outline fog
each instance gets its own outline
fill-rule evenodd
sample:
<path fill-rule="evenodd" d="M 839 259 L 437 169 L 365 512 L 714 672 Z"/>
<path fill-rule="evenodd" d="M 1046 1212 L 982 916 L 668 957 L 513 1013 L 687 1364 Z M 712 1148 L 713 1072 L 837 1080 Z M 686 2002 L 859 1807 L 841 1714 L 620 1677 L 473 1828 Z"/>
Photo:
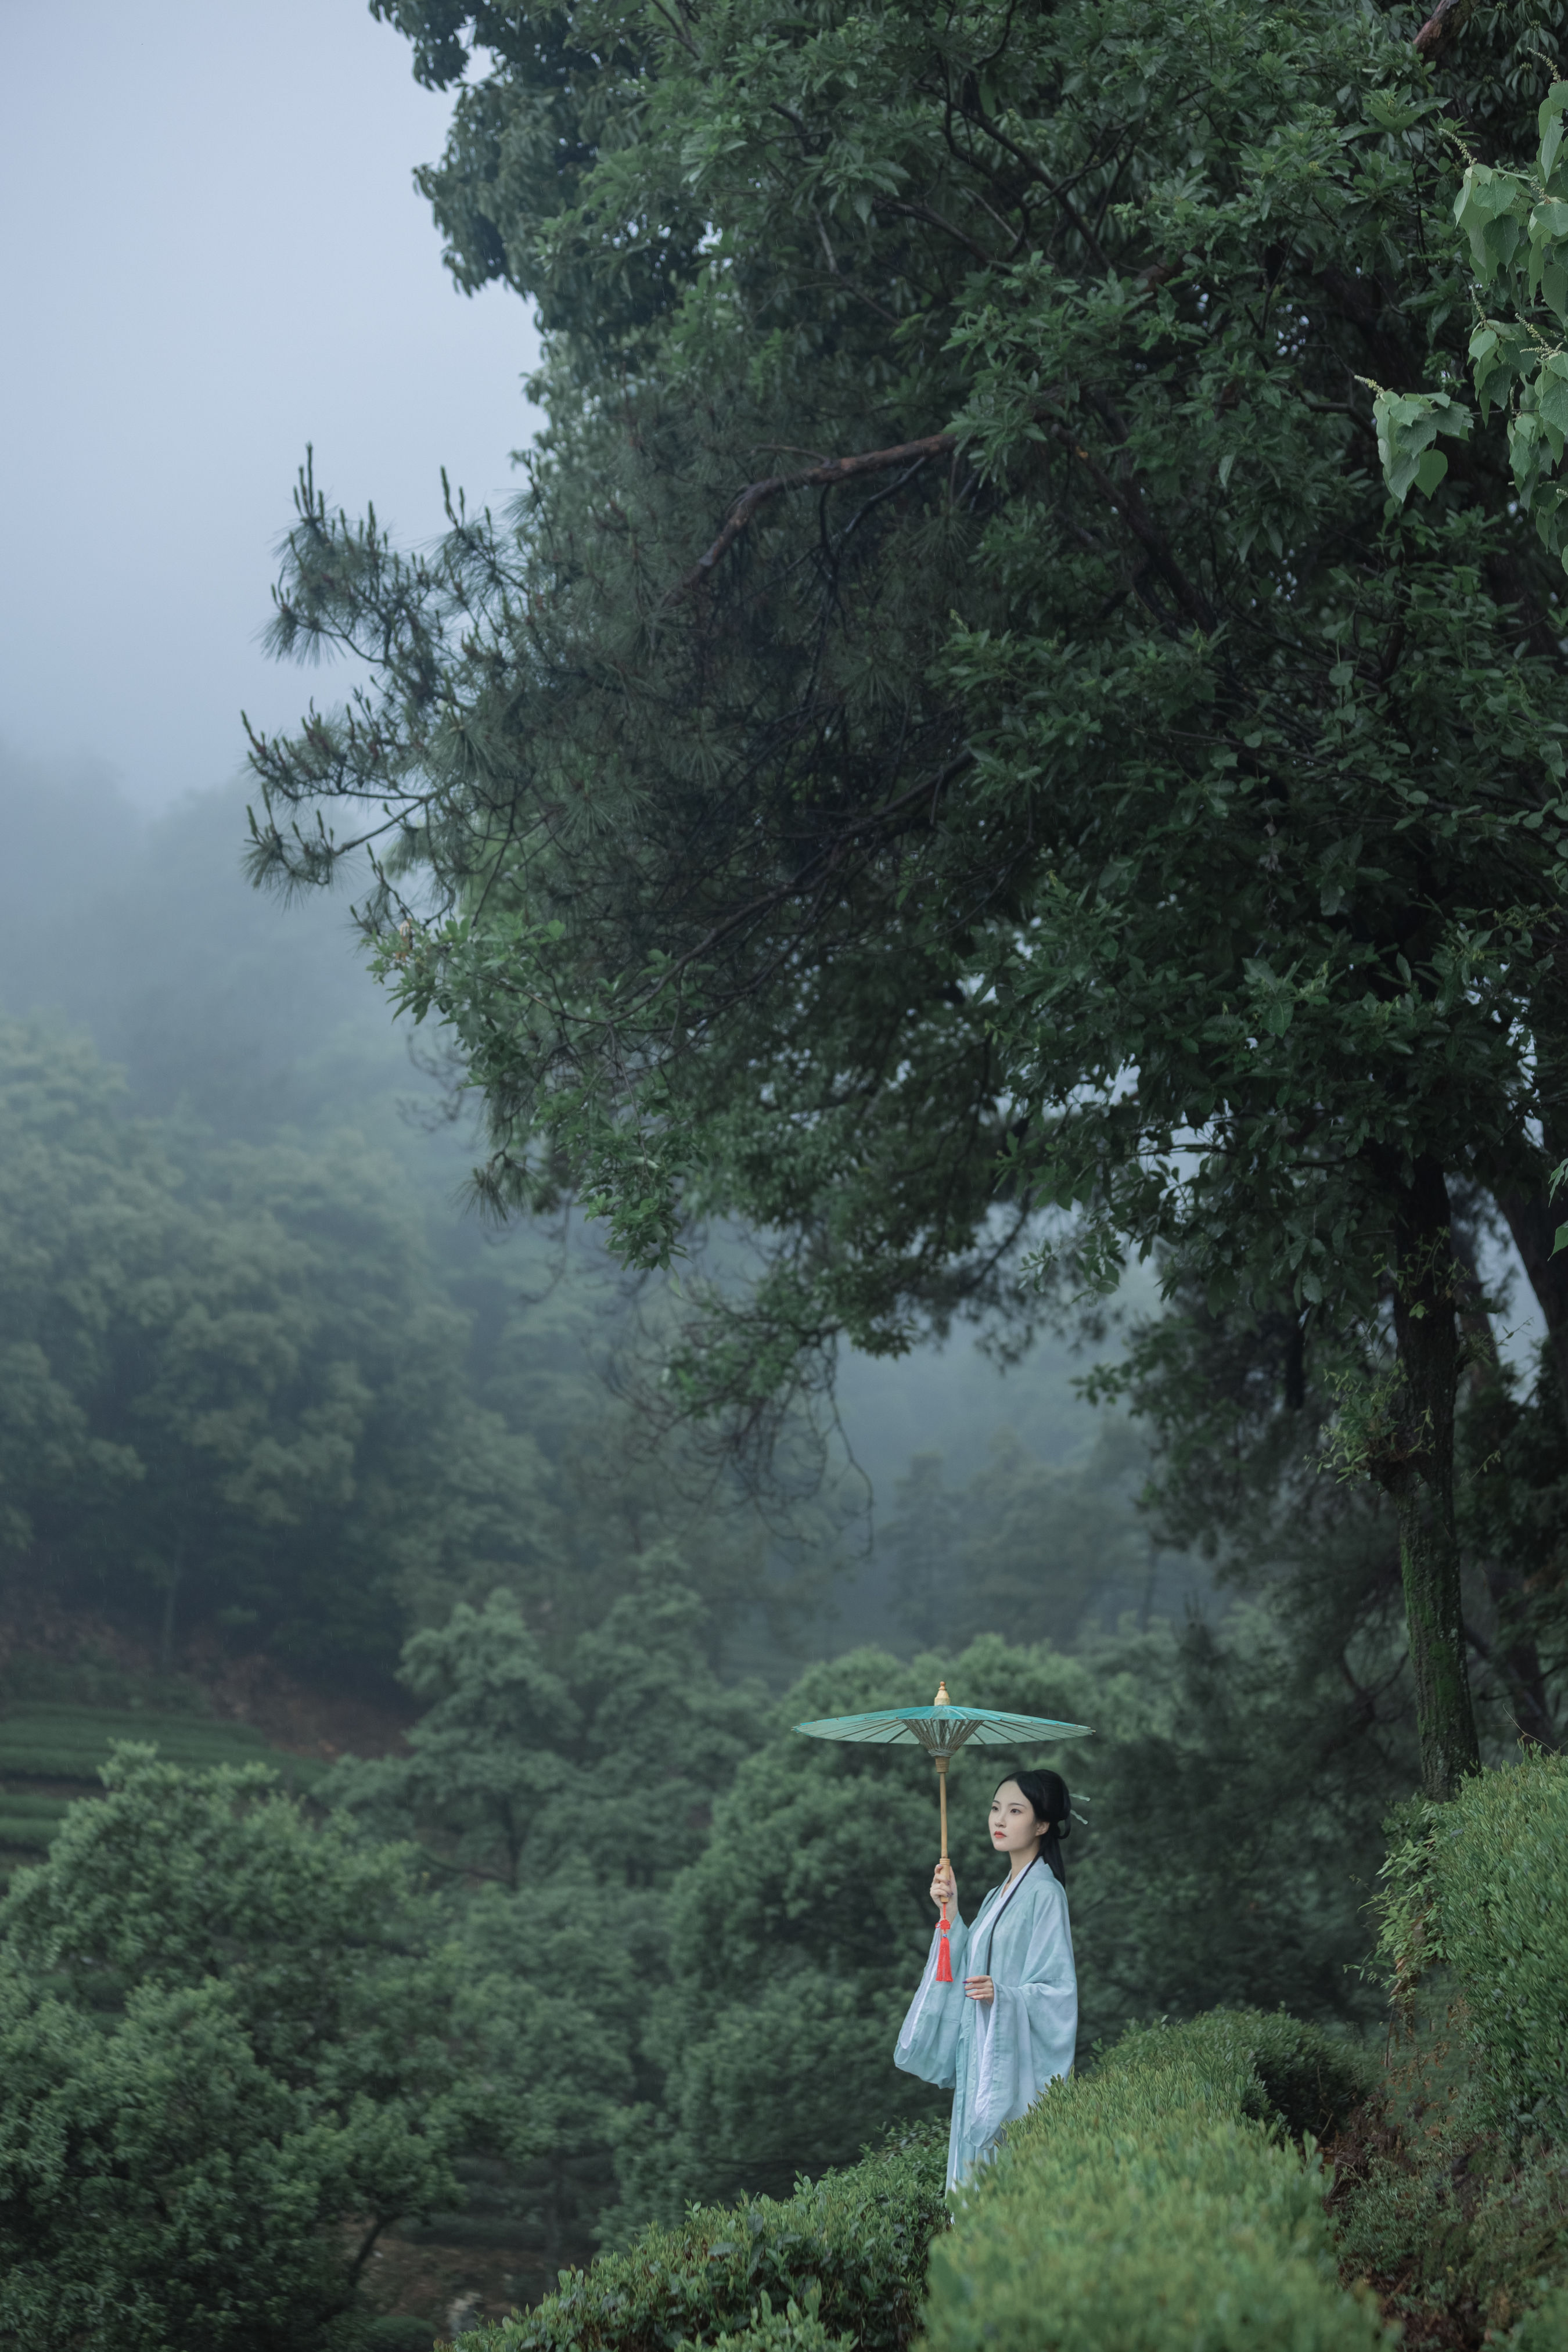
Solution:
<path fill-rule="evenodd" d="M 440 151 L 449 101 L 413 82 L 405 44 L 355 0 L 235 0 L 217 12 L 182 0 L 153 16 L 85 0 L 0 23 L 6 341 L 4 428 L 10 557 L 0 595 L 0 1013 L 46 1013 L 125 1073 L 124 1113 L 220 1148 L 353 1130 L 411 1204 L 444 1294 L 492 1338 L 543 1285 L 555 1377 L 602 1362 L 622 1289 L 587 1236 L 557 1261 L 553 1237 L 481 1228 L 462 1198 L 473 1134 L 439 1118 L 437 1088 L 410 1061 L 340 895 L 287 907 L 246 887 L 243 721 L 277 730 L 351 682 L 344 664 L 304 671 L 270 665 L 258 643 L 296 470 L 313 444 L 317 480 L 353 512 L 369 502 L 405 543 L 439 530 L 441 467 L 478 502 L 502 500 L 535 420 L 521 388 L 538 349 L 528 309 L 508 292 L 457 293 L 412 172 Z M 823 1502 L 806 1548 L 835 1571 L 795 1635 L 805 1651 L 914 1636 L 891 1610 L 891 1559 L 876 1546 L 914 1455 L 937 1453 L 956 1507 L 1002 1445 L 1026 1475 L 1089 1460 L 1098 1424 L 1071 1385 L 1086 1362 L 1050 1344 L 1004 1381 L 964 1336 L 897 1362 L 845 1361 Z M 1190 1586 L 1178 1576 L 1159 1603 L 1177 1608 Z M 1129 1510 L 1126 1465 L 1107 1474 Z M 1134 1597 L 1112 1579 L 1108 1606 Z"/>
<path fill-rule="evenodd" d="M 174 0 L 153 11 L 93 0 L 58 0 L 47 8 L 0 10 L 0 217 L 5 221 L 0 436 L 5 456 L 7 561 L 0 585 L 0 733 L 22 753 L 101 762 L 134 806 L 155 810 L 232 777 L 242 762 L 241 708 L 266 728 L 288 725 L 322 677 L 273 669 L 258 644 L 296 471 L 313 442 L 319 482 L 354 512 L 368 501 L 405 539 L 429 538 L 441 528 L 440 467 L 479 504 L 507 495 L 510 454 L 533 430 L 521 385 L 538 352 L 527 308 L 500 289 L 465 299 L 441 268 L 439 240 L 411 173 L 439 152 L 449 100 L 414 83 L 405 43 L 357 0 Z"/>

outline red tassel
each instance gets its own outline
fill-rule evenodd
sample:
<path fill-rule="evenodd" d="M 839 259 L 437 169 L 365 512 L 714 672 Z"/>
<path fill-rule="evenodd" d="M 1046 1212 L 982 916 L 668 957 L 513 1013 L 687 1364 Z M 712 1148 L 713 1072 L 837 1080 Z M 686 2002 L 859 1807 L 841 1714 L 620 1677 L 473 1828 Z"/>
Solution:
<path fill-rule="evenodd" d="M 953 1980 L 950 1957 L 949 1939 L 950 1930 L 948 1922 L 944 1916 L 940 1922 L 940 1947 L 934 1980 L 941 1983 L 950 1983 Z"/>

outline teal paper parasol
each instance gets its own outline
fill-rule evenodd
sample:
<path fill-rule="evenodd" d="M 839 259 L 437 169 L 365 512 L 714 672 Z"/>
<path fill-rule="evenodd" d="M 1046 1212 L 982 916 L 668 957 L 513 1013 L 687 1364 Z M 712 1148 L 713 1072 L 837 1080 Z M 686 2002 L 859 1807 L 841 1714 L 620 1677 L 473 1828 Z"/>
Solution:
<path fill-rule="evenodd" d="M 808 1721 L 795 1727 L 801 1735 L 847 1743 L 920 1745 L 932 1759 L 939 1776 L 942 1864 L 948 1861 L 946 1780 L 950 1759 L 959 1748 L 971 1744 L 1016 1746 L 1091 1736 L 1091 1727 L 960 1705 L 950 1700 L 943 1681 L 930 1707 L 879 1711 Z M 942 1944 L 937 1972 L 938 1981 L 952 1982 L 947 1941 L 950 1925 L 943 1903 L 941 1922 Z"/>

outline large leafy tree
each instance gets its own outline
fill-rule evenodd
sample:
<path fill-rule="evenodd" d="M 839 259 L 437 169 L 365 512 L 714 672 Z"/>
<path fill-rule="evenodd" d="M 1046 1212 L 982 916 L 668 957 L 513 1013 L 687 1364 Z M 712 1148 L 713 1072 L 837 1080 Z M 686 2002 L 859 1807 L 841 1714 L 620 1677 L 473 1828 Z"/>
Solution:
<path fill-rule="evenodd" d="M 427 81 L 462 86 L 447 157 L 425 177 L 461 283 L 503 277 L 539 304 L 550 424 L 511 518 L 455 516 L 440 551 L 411 560 L 302 488 L 274 629 L 280 652 L 352 646 L 379 674 L 353 708 L 256 746 L 258 873 L 319 879 L 368 838 L 383 878 L 367 913 L 400 1003 L 449 1023 L 490 1114 L 489 1192 L 534 1202 L 574 1186 L 636 1262 L 667 1262 L 691 1217 L 723 1211 L 775 1237 L 772 1264 L 744 1306 L 710 1295 L 668 1370 L 675 1394 L 754 1433 L 803 1365 L 837 1341 L 898 1349 L 922 1320 L 1005 1301 L 1034 1215 L 1056 1213 L 1050 1265 L 1109 1279 L 1125 1251 L 1163 1247 L 1216 1310 L 1365 1330 L 1372 1377 L 1351 1412 L 1359 1461 L 1394 1497 L 1428 1790 L 1475 1768 L 1452 1483 L 1463 1274 L 1450 1248 L 1449 1180 L 1479 1181 L 1541 1223 L 1542 1087 L 1556 1062 L 1564 687 L 1550 573 L 1516 513 L 1501 445 L 1461 444 L 1431 500 L 1387 507 L 1368 390 L 1455 374 L 1467 332 L 1443 111 L 1504 140 L 1538 70 L 1510 13 L 1477 19 L 1436 72 L 1400 24 L 1358 8 L 910 7 L 587 5 L 539 11 L 384 0 Z"/>
<path fill-rule="evenodd" d="M 738 1762 L 762 1742 L 772 1710 L 755 1686 L 721 1685 L 705 1654 L 709 1612 L 667 1547 L 632 1566 L 627 1589 L 596 1624 L 549 1654 L 504 1590 L 479 1609 L 459 1604 L 445 1626 L 416 1633 L 405 1646 L 402 1678 L 423 1706 L 404 1757 L 341 1762 L 323 1792 L 337 1810 L 388 1834 L 419 1832 L 445 1885 L 456 1890 L 465 1980 L 457 2015 L 479 2051 L 487 2092 L 479 2126 L 542 2221 L 546 2257 L 553 2263 L 565 2230 L 581 2236 L 614 2188 L 620 2149 L 633 2153 L 663 2084 L 645 2028 L 668 1981 L 668 1887 L 704 1852 L 713 1807 L 731 1786 Z"/>
<path fill-rule="evenodd" d="M 227 2352 L 330 2352 L 363 2339 L 351 2320 L 360 2277 L 389 2221 L 458 2196 L 453 2162 L 479 2095 L 453 2014 L 454 1968 L 406 1848 L 364 1849 L 337 1824 L 313 1829 L 262 1769 L 188 1774 L 130 1748 L 106 1770 L 106 1799 L 74 1807 L 45 1866 L 18 1874 L 0 1911 L 0 2031 L 8 2091 L 0 2135 L 0 2326 L 8 2341 L 159 2352 L 195 2341 Z"/>
<path fill-rule="evenodd" d="M 563 1855 L 585 1848 L 599 1805 L 619 1799 L 625 1810 L 609 1837 L 618 1874 L 634 1886 L 661 1885 L 699 1849 L 709 1808 L 754 1740 L 760 1695 L 754 1685 L 724 1686 L 703 1654 L 706 1612 L 681 1563 L 666 1547 L 628 1567 L 627 1591 L 552 1661 L 507 1589 L 493 1591 L 481 1610 L 460 1603 L 444 1626 L 416 1633 L 405 1646 L 400 1677 L 423 1706 L 405 1757 L 343 1763 L 331 1784 L 333 1801 L 395 1831 L 413 1822 L 430 1833 L 450 1869 L 515 1890 L 558 1867 Z"/>

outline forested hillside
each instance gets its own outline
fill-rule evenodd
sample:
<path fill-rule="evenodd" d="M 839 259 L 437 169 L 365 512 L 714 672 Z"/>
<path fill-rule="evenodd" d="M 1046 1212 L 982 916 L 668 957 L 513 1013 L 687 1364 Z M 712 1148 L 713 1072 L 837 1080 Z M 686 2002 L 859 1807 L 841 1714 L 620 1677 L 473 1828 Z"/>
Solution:
<path fill-rule="evenodd" d="M 829 1445 L 821 1493 L 815 1444 L 790 1508 L 760 1518 L 677 1439 L 642 1443 L 605 1381 L 664 1311 L 657 1296 L 628 1289 L 579 1223 L 500 1232 L 464 1199 L 473 1134 L 443 1056 L 414 1060 L 365 977 L 346 896 L 284 908 L 247 888 L 234 856 L 243 803 L 226 791 L 156 824 L 132 814 L 103 775 L 8 761 L 0 780 L 10 851 L 0 883 L 0 1010 L 9 1017 L 5 1068 L 9 1262 L 29 1267 L 7 1323 L 47 1360 L 48 1397 L 15 1398 L 11 1428 L 52 1412 L 58 1446 L 5 1492 L 52 1559 L 50 1592 L 107 1609 L 166 1661 L 196 1634 L 384 1675 L 406 1631 L 499 1578 L 542 1595 L 552 1576 L 599 1602 L 589 1561 L 682 1532 L 721 1632 L 768 1669 L 782 1619 L 753 1607 L 760 1576 L 788 1600 L 796 1657 L 871 1634 L 906 1646 L 924 1632 L 893 1549 L 876 1549 L 917 1446 L 943 1447 L 964 1480 L 1000 1445 L 1002 1471 L 976 1480 L 967 1516 L 1014 1523 L 1026 1573 L 1041 1573 L 1033 1517 L 1053 1475 L 1065 1480 L 1044 1593 L 1021 1631 L 1068 1637 L 1088 1602 L 1080 1560 L 1099 1532 L 1127 1575 L 1096 1588 L 1100 1619 L 1146 1601 L 1151 1561 L 1131 1503 L 1142 1458 L 1135 1443 L 1095 1457 L 1095 1417 L 1072 1387 L 1091 1359 L 1059 1347 L 1005 1381 L 972 1356 L 929 1358 L 913 1381 L 845 1393 L 845 1439 Z M 106 1446 L 121 1446 L 120 1480 L 96 1495 L 79 1475 L 86 1447 L 108 1478 Z M 1177 1611 L 1192 1577 L 1166 1563 L 1160 1613 Z M 70 1286 L 85 1252 L 93 1263 L 91 1295 Z M 173 1517 L 190 1557 L 173 1561 Z"/>

